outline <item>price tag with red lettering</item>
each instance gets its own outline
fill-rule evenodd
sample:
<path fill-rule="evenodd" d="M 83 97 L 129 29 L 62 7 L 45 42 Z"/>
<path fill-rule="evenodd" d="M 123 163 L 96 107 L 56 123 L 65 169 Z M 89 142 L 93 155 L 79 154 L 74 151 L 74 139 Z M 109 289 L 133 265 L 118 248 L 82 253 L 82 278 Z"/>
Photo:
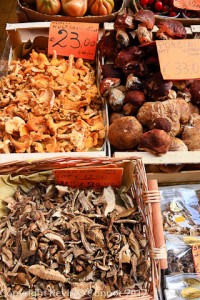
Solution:
<path fill-rule="evenodd" d="M 200 39 L 184 39 L 182 40 L 162 40 L 156 41 L 157 50 L 160 64 L 160 69 L 164 80 L 177 80 L 196 79 L 200 79 Z"/>
<path fill-rule="evenodd" d="M 99 24 L 93 23 L 63 22 L 59 21 L 59 22 L 53 21 L 50 25 L 48 47 L 48 53 L 53 55 L 53 51 L 56 50 L 57 54 L 64 56 L 68 56 L 72 54 L 77 58 L 82 58 L 92 60 L 94 60 L 95 56 L 97 42 L 98 36 Z"/>
<path fill-rule="evenodd" d="M 200 10 L 200 0 L 174 0 L 173 5 L 178 8 L 182 9 L 191 10 L 198 10 L 196 11 Z"/>
<path fill-rule="evenodd" d="M 193 245 L 192 248 L 192 252 L 194 264 L 195 269 L 196 273 L 200 273 L 200 244 L 195 244 L 197 245 Z"/>
<path fill-rule="evenodd" d="M 81 169 L 72 168 L 68 169 L 62 169 L 54 170 L 55 179 L 58 184 L 65 185 L 75 188 L 97 188 L 110 186 L 115 187 L 120 187 L 121 185 L 123 172 L 124 168 L 87 168 Z"/>

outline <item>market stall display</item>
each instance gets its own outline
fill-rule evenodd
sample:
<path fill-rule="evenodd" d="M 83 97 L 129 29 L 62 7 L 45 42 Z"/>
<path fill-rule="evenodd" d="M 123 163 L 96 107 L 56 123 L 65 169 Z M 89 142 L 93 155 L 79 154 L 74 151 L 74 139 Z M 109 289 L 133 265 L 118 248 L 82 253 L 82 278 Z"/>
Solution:
<path fill-rule="evenodd" d="M 2 247 L 0 252 L 1 262 L 1 289 L 5 297 L 14 294 L 32 296 L 35 292 L 36 296 L 55 297 L 70 296 L 71 299 L 80 299 L 85 296 L 102 298 L 113 297 L 131 297 L 131 299 L 151 299 L 156 297 L 156 287 L 159 287 L 159 260 L 153 257 L 158 249 L 154 249 L 154 239 L 152 232 L 151 202 L 144 202 L 143 193 L 148 197 L 147 184 L 142 161 L 136 158 L 131 160 L 113 160 L 105 159 L 76 159 L 71 160 L 61 159 L 37 161 L 29 164 L 18 163 L 11 166 L 19 176 L 4 175 L 0 176 L 1 203 L 7 207 L 7 213 L 0 218 L 1 229 L 1 241 Z M 75 180 L 73 186 L 59 184 L 59 177 L 51 170 L 63 171 L 67 172 L 71 169 L 79 172 L 92 171 L 100 181 L 97 189 L 94 185 L 85 189 L 78 187 Z M 120 168 L 123 172 L 122 182 L 118 187 L 100 186 L 105 178 L 98 177 L 98 171 L 102 166 L 112 177 L 115 170 Z M 83 178 L 84 183 L 91 182 L 91 178 Z M 35 173 L 35 169 L 47 171 Z"/>
<path fill-rule="evenodd" d="M 198 80 L 189 78 L 184 80 L 170 79 L 163 79 L 163 72 L 164 66 L 160 67 L 160 58 L 158 57 L 157 42 L 165 40 L 172 44 L 171 40 L 189 41 L 195 42 L 194 36 L 179 22 L 175 20 L 161 20 L 155 27 L 155 16 L 150 10 L 141 10 L 134 14 L 129 11 L 118 16 L 112 27 L 105 23 L 104 34 L 99 43 L 99 58 L 101 66 L 101 74 L 100 91 L 102 95 L 107 101 L 109 109 L 109 129 L 108 136 L 111 146 L 111 154 L 119 157 L 125 155 L 128 151 L 132 156 L 135 151 L 139 156 L 141 151 L 146 153 L 144 156 L 150 165 L 153 158 L 153 163 L 159 164 L 158 169 L 162 172 L 176 172 L 180 170 L 184 167 L 184 163 L 190 163 L 199 161 L 198 125 L 199 111 L 198 97 L 196 93 L 198 89 Z M 147 156 L 146 151 L 158 157 Z M 162 158 L 158 158 L 165 153 L 166 155 L 162 163 Z M 193 150 L 194 156 L 186 153 Z M 180 150 L 184 154 L 177 154 Z M 169 159 L 167 155 L 169 152 Z"/>
<path fill-rule="evenodd" d="M 95 83 L 95 74 L 94 70 L 89 63 L 84 63 L 83 59 L 77 59 L 76 62 L 71 54 L 68 60 L 57 57 L 56 52 L 49 58 L 43 53 L 39 53 L 33 50 L 28 59 L 18 60 L 12 60 L 9 67 L 9 74 L 1 79 L 0 86 L 1 84 L 1 147 L 2 153 L 44 152 L 56 152 L 85 151 L 102 146 L 105 136 L 105 131 L 104 122 L 101 113 L 101 100 L 98 96 L 98 92 Z"/>
<path fill-rule="evenodd" d="M 53 49 L 53 55 L 47 54 L 48 40 L 45 34 L 48 34 L 49 27 L 42 28 L 39 26 L 44 33 L 44 36 L 38 36 L 38 30 L 33 28 L 29 24 L 18 30 L 12 23 L 12 28 L 15 28 L 14 33 L 11 28 L 10 40 L 14 40 L 13 45 L 13 49 L 9 48 L 4 52 L 5 60 L 9 62 L 5 68 L 4 76 L 1 79 L 1 153 L 7 154 L 12 153 L 40 153 L 44 152 L 48 153 L 65 152 L 99 152 L 103 152 L 105 157 L 106 119 L 105 103 L 98 93 L 96 65 L 94 61 L 80 58 L 75 58 L 72 54 L 67 58 L 57 55 L 57 51 Z M 29 37 L 32 37 L 27 41 L 27 31 L 30 30 Z M 25 32 L 25 38 L 23 38 L 23 32 Z"/>

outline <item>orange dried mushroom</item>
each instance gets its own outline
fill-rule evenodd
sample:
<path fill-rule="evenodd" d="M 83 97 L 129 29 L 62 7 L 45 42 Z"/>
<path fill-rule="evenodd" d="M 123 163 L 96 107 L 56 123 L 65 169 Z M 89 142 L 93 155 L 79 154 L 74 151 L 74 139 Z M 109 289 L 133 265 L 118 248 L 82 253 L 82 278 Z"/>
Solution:
<path fill-rule="evenodd" d="M 102 145 L 105 135 L 105 129 L 103 119 L 101 114 L 102 102 L 99 97 L 97 88 L 95 84 L 95 73 L 91 65 L 85 62 L 81 59 L 74 60 L 72 55 L 66 60 L 57 56 L 54 51 L 52 58 L 48 58 L 44 53 L 38 53 L 33 51 L 28 60 L 21 60 L 12 61 L 10 65 L 9 74 L 1 79 L 0 84 L 0 127 L 1 131 L 0 140 L 0 153 L 19 152 L 17 153 L 30 152 L 49 152 L 86 151 Z"/>

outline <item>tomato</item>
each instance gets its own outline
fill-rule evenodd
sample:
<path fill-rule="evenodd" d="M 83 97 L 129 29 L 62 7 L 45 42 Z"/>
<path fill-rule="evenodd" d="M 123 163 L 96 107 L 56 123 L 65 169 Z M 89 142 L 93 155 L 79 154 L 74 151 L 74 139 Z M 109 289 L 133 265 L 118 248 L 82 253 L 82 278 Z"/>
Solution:
<path fill-rule="evenodd" d="M 174 11 L 170 11 L 169 15 L 170 17 L 174 17 L 178 14 Z"/>
<path fill-rule="evenodd" d="M 154 2 L 154 0 L 148 0 L 148 5 L 152 5 Z"/>
<path fill-rule="evenodd" d="M 155 4 L 155 9 L 158 11 L 162 11 L 163 7 L 163 3 L 161 1 L 157 1 Z"/>
<path fill-rule="evenodd" d="M 168 5 L 164 5 L 162 9 L 163 12 L 168 12 L 169 10 L 169 6 Z"/>
<path fill-rule="evenodd" d="M 148 2 L 148 0 L 140 0 L 140 5 L 142 6 L 146 6 Z"/>
<path fill-rule="evenodd" d="M 36 0 L 36 3 L 37 11 L 41 13 L 50 15 L 54 15 L 58 14 L 61 8 L 61 5 L 60 0 Z"/>

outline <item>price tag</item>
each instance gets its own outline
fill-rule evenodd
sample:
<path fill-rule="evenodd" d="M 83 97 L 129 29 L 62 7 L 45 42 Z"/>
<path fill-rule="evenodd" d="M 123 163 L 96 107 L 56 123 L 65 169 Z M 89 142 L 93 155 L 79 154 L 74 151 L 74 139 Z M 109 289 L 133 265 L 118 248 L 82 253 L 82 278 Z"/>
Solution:
<path fill-rule="evenodd" d="M 192 248 L 192 252 L 194 264 L 195 269 L 196 273 L 200 273 L 200 244 L 195 244 L 197 245 L 193 245 Z"/>
<path fill-rule="evenodd" d="M 63 22 L 59 22 L 53 21 L 50 25 L 48 47 L 48 53 L 53 55 L 53 50 L 57 50 L 56 51 L 58 55 L 67 56 L 71 54 L 78 58 L 82 58 L 92 60 L 94 60 L 95 56 L 98 34 L 99 24 L 93 23 Z"/>
<path fill-rule="evenodd" d="M 193 10 L 200 10 L 200 0 L 174 0 L 174 1 L 173 5 L 178 8 L 182 9 Z"/>
<path fill-rule="evenodd" d="M 56 179 L 57 184 L 66 185 L 75 188 L 97 188 L 110 186 L 115 187 L 120 187 L 121 185 L 123 172 L 124 168 L 89 168 L 79 169 L 72 168 L 68 169 L 62 169 L 54 170 L 54 174 Z"/>
<path fill-rule="evenodd" d="M 162 40 L 156 41 L 157 50 L 160 64 L 160 69 L 164 80 L 175 80 L 196 79 L 200 79 L 200 39 L 184 39 L 182 40 Z"/>

